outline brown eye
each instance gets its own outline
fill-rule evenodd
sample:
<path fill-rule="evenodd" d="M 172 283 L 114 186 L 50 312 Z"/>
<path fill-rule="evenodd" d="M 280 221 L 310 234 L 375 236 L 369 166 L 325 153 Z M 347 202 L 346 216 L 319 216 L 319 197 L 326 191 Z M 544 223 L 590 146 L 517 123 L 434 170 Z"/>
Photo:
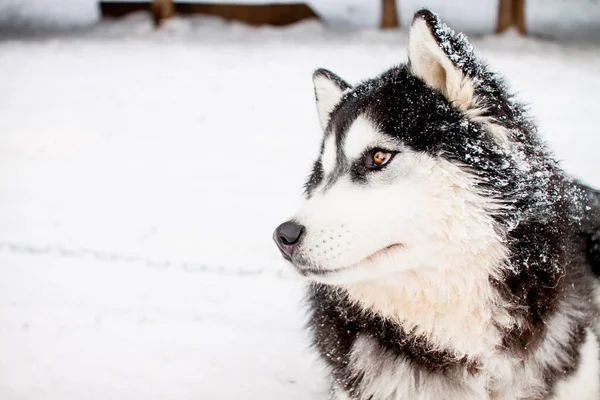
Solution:
<path fill-rule="evenodd" d="M 379 148 L 375 148 L 364 153 L 363 159 L 362 166 L 368 170 L 377 170 L 382 168 L 386 166 L 393 158 L 398 152 L 396 151 L 387 151 Z"/>
<path fill-rule="evenodd" d="M 380 167 L 386 164 L 392 158 L 392 154 L 391 153 L 380 150 L 375 152 L 374 152 L 372 156 L 372 162 L 374 167 Z"/>

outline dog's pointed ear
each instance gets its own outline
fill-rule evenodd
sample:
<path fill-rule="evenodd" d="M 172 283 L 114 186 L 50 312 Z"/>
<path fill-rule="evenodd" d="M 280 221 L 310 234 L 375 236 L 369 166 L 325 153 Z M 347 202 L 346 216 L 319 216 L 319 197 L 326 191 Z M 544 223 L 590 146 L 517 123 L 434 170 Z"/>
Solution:
<path fill-rule="evenodd" d="M 468 113 L 477 109 L 477 100 L 475 94 L 474 82 L 471 75 L 478 65 L 472 46 L 463 34 L 458 34 L 440 21 L 436 14 L 428 10 L 421 10 L 415 14 L 410 30 L 409 49 L 409 60 L 412 73 L 423 80 L 426 84 L 442 93 L 455 107 L 464 112 Z"/>
<path fill-rule="evenodd" d="M 313 75 L 313 81 L 317 107 L 319 117 L 322 128 L 325 130 L 329 122 L 331 113 L 340 101 L 345 91 L 351 88 L 351 86 L 335 74 L 325 69 L 317 69 Z"/>

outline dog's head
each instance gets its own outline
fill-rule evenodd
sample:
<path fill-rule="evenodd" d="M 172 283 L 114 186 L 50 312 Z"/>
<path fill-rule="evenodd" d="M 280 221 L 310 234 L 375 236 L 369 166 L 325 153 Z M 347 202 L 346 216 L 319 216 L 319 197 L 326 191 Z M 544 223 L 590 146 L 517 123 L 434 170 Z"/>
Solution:
<path fill-rule="evenodd" d="M 307 201 L 293 218 L 276 229 L 274 238 L 284 257 L 291 262 L 302 275 L 326 283 L 339 283 L 369 280 L 416 269 L 446 269 L 474 265 L 491 271 L 504 256 L 502 243 L 505 224 L 496 217 L 507 202 L 502 193 L 507 193 L 520 160 L 508 157 L 508 148 L 518 124 L 524 124 L 519 106 L 511 103 L 502 84 L 473 53 L 473 48 L 462 34 L 456 34 L 428 10 L 416 13 L 410 30 L 409 61 L 354 87 L 328 70 L 317 70 L 313 77 L 319 117 L 324 133 L 320 155 L 306 184 Z"/>

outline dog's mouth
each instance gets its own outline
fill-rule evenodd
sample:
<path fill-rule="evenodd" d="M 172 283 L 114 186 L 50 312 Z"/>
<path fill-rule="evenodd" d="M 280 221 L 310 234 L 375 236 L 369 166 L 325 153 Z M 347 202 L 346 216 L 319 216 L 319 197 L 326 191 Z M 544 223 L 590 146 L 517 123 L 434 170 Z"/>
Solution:
<path fill-rule="evenodd" d="M 350 269 L 353 267 L 350 267 L 346 268 L 329 269 L 307 268 L 298 268 L 298 270 L 301 275 L 306 277 L 311 276 L 315 276 L 324 277 L 330 275 L 336 274 Z"/>
<path fill-rule="evenodd" d="M 298 272 L 305 277 L 310 277 L 312 276 L 321 278 L 333 275 L 337 275 L 363 266 L 377 262 L 378 259 L 386 255 L 392 251 L 403 248 L 404 244 L 396 243 L 387 246 L 362 259 L 362 260 L 355 264 L 345 267 L 330 269 L 311 267 L 297 267 Z"/>
<path fill-rule="evenodd" d="M 399 249 L 404 247 L 405 246 L 399 243 L 395 243 L 397 244 L 392 244 L 385 247 L 379 250 L 365 258 L 360 262 L 360 264 L 367 263 L 371 263 L 377 261 L 377 259 L 383 256 L 396 249 Z"/>

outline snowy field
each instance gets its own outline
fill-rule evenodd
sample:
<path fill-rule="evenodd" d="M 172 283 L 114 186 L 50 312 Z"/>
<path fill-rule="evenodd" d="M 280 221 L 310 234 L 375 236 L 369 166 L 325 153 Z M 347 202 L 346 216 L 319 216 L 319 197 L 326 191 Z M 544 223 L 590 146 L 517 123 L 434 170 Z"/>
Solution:
<path fill-rule="evenodd" d="M 282 262 L 270 238 L 273 228 L 295 210 L 301 200 L 301 185 L 319 148 L 320 134 L 313 100 L 311 73 L 322 65 L 355 82 L 405 59 L 406 34 L 395 32 L 332 33 L 313 22 L 284 29 L 253 29 L 209 19 L 169 21 L 162 32 L 153 32 L 149 18 L 138 15 L 125 20 L 50 38 L 0 40 L 0 400 L 158 399 L 199 399 L 325 400 L 326 386 L 319 365 L 308 349 L 303 326 L 302 286 Z M 539 122 L 541 133 L 569 172 L 600 188 L 600 99 L 600 44 L 564 45 L 509 36 L 474 39 L 476 46 L 494 68 L 503 72 Z"/>

